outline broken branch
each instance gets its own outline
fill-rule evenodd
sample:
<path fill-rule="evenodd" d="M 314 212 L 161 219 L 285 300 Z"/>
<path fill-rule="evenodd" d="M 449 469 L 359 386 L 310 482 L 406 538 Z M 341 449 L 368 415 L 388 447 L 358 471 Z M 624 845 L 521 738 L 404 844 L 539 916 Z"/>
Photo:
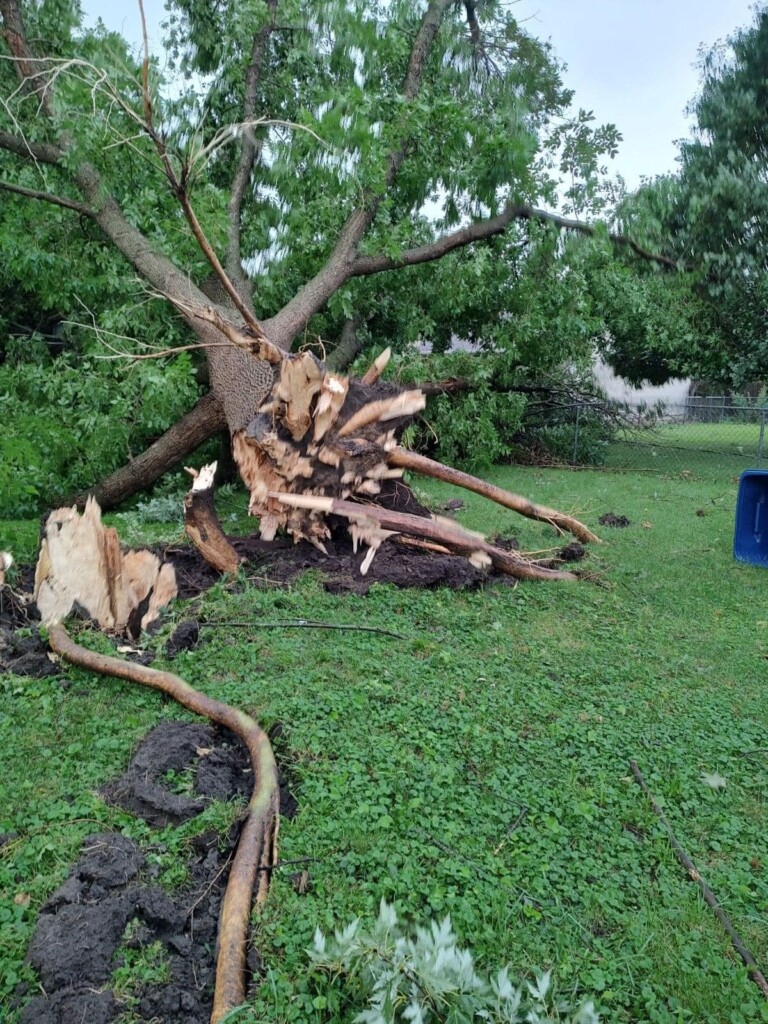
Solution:
<path fill-rule="evenodd" d="M 217 462 L 215 461 L 199 470 L 184 467 L 193 479 L 192 486 L 185 496 L 184 501 L 186 533 L 205 561 L 217 571 L 234 574 L 238 571 L 241 559 L 222 530 L 214 504 L 213 491 Z"/>
<path fill-rule="evenodd" d="M 706 903 L 710 907 L 730 938 L 733 947 L 742 960 L 750 976 L 765 997 L 768 1001 L 768 982 L 728 916 L 720 905 L 714 893 L 699 873 L 694 864 L 679 842 L 667 818 L 651 792 L 637 763 L 631 759 L 630 769 L 664 828 L 675 855 L 690 877 L 697 885 Z"/>

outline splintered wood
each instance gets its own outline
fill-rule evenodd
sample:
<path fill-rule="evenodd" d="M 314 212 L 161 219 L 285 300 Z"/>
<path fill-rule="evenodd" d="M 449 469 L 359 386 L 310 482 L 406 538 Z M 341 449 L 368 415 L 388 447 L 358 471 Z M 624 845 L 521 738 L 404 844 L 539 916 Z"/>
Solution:
<path fill-rule="evenodd" d="M 412 544 L 429 550 L 450 551 L 464 555 L 478 567 L 490 566 L 520 578 L 574 579 L 574 574 L 540 566 L 488 544 L 485 538 L 461 530 L 456 524 L 398 513 L 382 513 L 380 506 L 391 504 L 391 482 L 401 477 L 406 469 L 437 477 L 477 492 L 524 515 L 550 523 L 557 530 L 567 530 L 585 541 L 598 541 L 596 536 L 574 518 L 543 507 L 398 447 L 398 437 L 414 415 L 425 407 L 425 395 L 418 389 L 403 391 L 378 380 L 392 353 L 386 349 L 359 381 L 329 372 L 308 352 L 284 356 L 272 391 L 244 430 L 233 433 L 233 451 L 241 476 L 250 492 L 249 513 L 259 517 L 261 538 L 270 541 L 281 527 L 297 541 L 306 540 L 325 552 L 330 533 L 328 516 L 346 517 L 355 550 L 362 544 L 369 545 L 360 570 L 366 573 L 380 545 L 395 533 L 409 537 Z"/>
<path fill-rule="evenodd" d="M 135 637 L 158 617 L 160 610 L 177 596 L 175 573 L 171 564 L 162 564 L 155 554 L 146 550 L 122 552 L 116 529 L 102 525 L 100 507 L 93 498 L 89 498 L 81 517 L 75 507 L 58 509 L 51 513 L 46 522 L 35 574 L 34 597 L 44 625 L 60 622 L 75 611 L 95 620 L 101 629 Z"/>
<path fill-rule="evenodd" d="M 289 506 L 271 495 L 290 493 L 319 497 L 371 499 L 380 494 L 385 480 L 402 477 L 402 470 L 388 466 L 388 453 L 397 446 L 396 433 L 417 412 L 424 408 L 425 398 L 420 390 L 402 392 L 382 384 L 375 388 L 326 371 L 310 352 L 285 357 L 272 392 L 246 429 L 233 434 L 233 450 L 241 475 L 251 494 L 249 511 L 260 518 L 261 538 L 271 540 L 279 528 L 285 528 L 295 541 L 306 540 L 323 550 L 330 535 L 326 514 L 318 507 Z M 386 362 L 381 356 L 367 377 L 374 382 Z M 363 539 L 359 530 L 355 539 Z"/>

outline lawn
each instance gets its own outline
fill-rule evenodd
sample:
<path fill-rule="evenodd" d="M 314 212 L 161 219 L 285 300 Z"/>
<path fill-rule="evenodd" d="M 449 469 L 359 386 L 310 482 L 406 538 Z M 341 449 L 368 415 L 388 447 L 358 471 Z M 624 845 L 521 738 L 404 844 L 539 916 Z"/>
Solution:
<path fill-rule="evenodd" d="M 665 423 L 646 428 L 626 430 L 618 443 L 613 443 L 608 447 L 607 462 L 608 466 L 649 470 L 656 473 L 677 472 L 687 469 L 713 480 L 727 480 L 745 469 L 766 466 L 766 438 L 762 436 L 758 413 L 752 412 L 745 415 L 758 416 L 758 422 L 737 422 L 709 423 L 687 422 Z"/>
<path fill-rule="evenodd" d="M 607 1022 L 737 1024 L 768 1019 L 767 1008 L 720 926 L 683 870 L 628 766 L 635 758 L 683 844 L 764 969 L 768 966 L 768 701 L 765 694 L 768 623 L 766 571 L 733 562 L 731 550 L 736 487 L 731 474 L 695 472 L 680 475 L 497 468 L 493 482 L 578 514 L 607 541 L 588 553 L 592 582 L 488 587 L 476 593 L 398 591 L 376 586 L 366 598 L 329 595 L 316 575 L 289 587 L 266 589 L 254 582 L 206 592 L 195 607 L 198 618 L 254 625 L 208 627 L 197 650 L 177 656 L 172 669 L 209 694 L 252 711 L 267 725 L 282 721 L 281 754 L 290 771 L 300 813 L 280 826 L 281 860 L 309 859 L 310 888 L 301 895 L 280 870 L 253 931 L 267 973 L 257 1003 L 236 1016 L 237 1022 L 336 1022 L 324 979 L 309 975 L 306 953 L 316 926 L 329 931 L 357 916 L 373 919 L 383 896 L 408 920 L 451 915 L 456 931 L 485 968 L 511 963 L 513 975 L 530 978 L 534 968 L 553 968 L 559 990 L 596 999 Z M 101 802 L 95 787 L 123 769 L 134 745 L 154 723 L 186 714 L 150 691 L 64 668 L 56 679 L 0 679 L 0 833 L 14 834 L 0 849 L 0 1008 L 21 981 L 35 983 L 23 959 L 39 907 L 66 876 L 85 834 L 114 827 L 146 844 L 163 883 L 179 885 L 178 852 L 200 822 L 159 833 Z M 467 505 L 458 518 L 469 528 L 515 534 L 526 551 L 552 547 L 552 531 L 464 494 Z M 332 623 L 364 624 L 396 632 L 401 638 L 349 631 L 259 629 L 259 623 L 309 616 Z M 33 547 L 37 525 L 0 525 L 0 546 Z M 184 609 L 179 607 L 147 645 L 158 652 Z M 604 511 L 629 517 L 625 530 L 597 527 Z M 429 494 L 440 501 L 456 495 L 448 487 L 430 483 Z M 214 824 L 225 815 L 215 806 L 202 816 Z M 80 642 L 99 645 L 106 641 L 83 630 Z"/>

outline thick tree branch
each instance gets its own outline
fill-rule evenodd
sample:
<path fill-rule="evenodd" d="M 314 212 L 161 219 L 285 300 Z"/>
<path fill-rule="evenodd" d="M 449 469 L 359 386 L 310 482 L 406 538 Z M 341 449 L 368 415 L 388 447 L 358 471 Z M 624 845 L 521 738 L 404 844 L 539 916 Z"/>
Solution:
<path fill-rule="evenodd" d="M 332 371 L 339 372 L 346 370 L 363 348 L 364 341 L 358 332 L 362 322 L 362 316 L 356 312 L 353 317 L 344 321 L 337 346 L 325 360 L 326 367 Z"/>
<path fill-rule="evenodd" d="M 82 215 L 89 217 L 94 217 L 94 211 L 85 205 L 51 193 L 33 190 L 25 188 L 6 182 L 0 181 L 0 190 L 9 192 L 40 201 L 47 202 L 77 212 Z"/>
<path fill-rule="evenodd" d="M 242 270 L 241 233 L 242 208 L 246 190 L 260 147 L 252 128 L 249 124 L 255 117 L 258 91 L 267 55 L 270 36 L 274 30 L 277 10 L 277 0 L 268 0 L 269 19 L 254 37 L 249 66 L 246 74 L 243 113 L 244 125 L 240 157 L 232 186 L 229 208 L 228 250 L 226 263 L 228 274 L 242 286 L 247 286 L 247 280 Z"/>
<path fill-rule="evenodd" d="M 264 325 L 266 331 L 279 346 L 287 348 L 308 321 L 351 276 L 358 247 L 373 221 L 407 155 L 408 140 L 404 137 L 388 156 L 384 190 L 379 194 L 367 196 L 364 205 L 354 210 L 347 219 L 329 259 L 321 269 L 278 314 Z M 401 93 L 407 102 L 412 102 L 420 92 L 428 56 L 445 12 L 451 7 L 453 0 L 431 0 L 415 38 L 410 55 Z"/>
<path fill-rule="evenodd" d="M 394 258 L 382 254 L 358 257 L 354 262 L 350 277 L 363 276 L 437 260 L 458 248 L 504 233 L 513 222 L 523 220 L 552 224 L 560 229 L 590 236 L 597 234 L 599 229 L 595 225 L 565 217 L 525 204 L 510 204 L 500 214 L 471 224 L 426 245 L 403 251 L 399 256 Z M 676 260 L 662 254 L 651 253 L 626 236 L 615 233 L 608 233 L 608 237 L 613 244 L 626 247 L 644 259 L 658 263 L 671 269 L 680 269 Z"/>
<path fill-rule="evenodd" d="M 31 142 L 22 136 L 0 130 L 0 149 L 4 150 L 34 162 L 55 166 L 60 164 L 64 155 L 62 150 L 57 146 L 49 143 Z"/>
<path fill-rule="evenodd" d="M 89 496 L 95 497 L 103 511 L 109 510 L 136 494 L 146 490 L 159 479 L 226 426 L 223 410 L 212 393 L 208 393 L 183 417 L 145 451 L 127 464 L 83 492 L 69 497 L 64 504 L 75 504 L 82 508 Z"/>
<path fill-rule="evenodd" d="M 0 12 L 3 22 L 3 34 L 14 58 L 18 77 L 29 92 L 37 96 L 46 114 L 50 117 L 52 113 L 49 86 L 45 75 L 39 75 L 39 64 L 27 42 L 20 10 L 15 0 L 0 0 Z"/>

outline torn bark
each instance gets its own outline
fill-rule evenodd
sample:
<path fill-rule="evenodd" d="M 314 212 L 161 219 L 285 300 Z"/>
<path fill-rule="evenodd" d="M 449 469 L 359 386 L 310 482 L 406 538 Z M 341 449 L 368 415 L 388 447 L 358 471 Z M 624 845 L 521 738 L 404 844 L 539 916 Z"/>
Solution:
<path fill-rule="evenodd" d="M 192 485 L 184 500 L 186 533 L 207 563 L 220 572 L 237 573 L 241 559 L 223 532 L 214 506 L 214 479 L 218 464 L 214 462 L 199 470 L 186 468 L 193 478 Z"/>

